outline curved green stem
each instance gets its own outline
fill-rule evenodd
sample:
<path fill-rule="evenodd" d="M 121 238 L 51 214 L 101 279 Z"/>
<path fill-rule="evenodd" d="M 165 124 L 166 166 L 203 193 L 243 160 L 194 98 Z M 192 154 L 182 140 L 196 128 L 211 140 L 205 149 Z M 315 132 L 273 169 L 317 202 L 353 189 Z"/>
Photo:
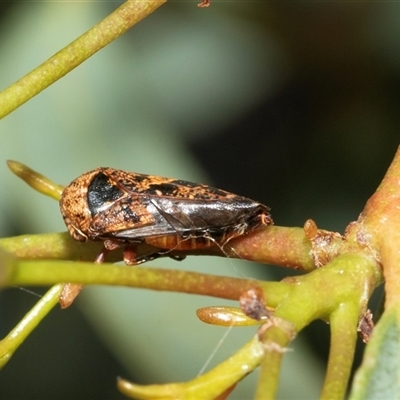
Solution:
<path fill-rule="evenodd" d="M 332 342 L 329 366 L 322 393 L 322 398 L 341 398 L 346 388 L 352 363 L 357 330 L 356 329 L 359 316 L 365 311 L 368 300 L 375 287 L 381 283 L 382 277 L 380 267 L 374 259 L 361 253 L 359 254 L 345 254 L 337 257 L 327 265 L 304 276 L 284 279 L 282 283 L 286 283 L 290 288 L 284 300 L 277 307 L 273 317 L 292 322 L 294 328 L 294 332 L 298 332 L 315 319 L 331 320 L 332 330 Z M 257 392 L 258 398 L 273 398 L 277 387 L 272 375 L 277 379 L 282 354 L 277 351 L 266 355 L 262 366 L 259 386 Z M 288 342 L 288 338 L 267 330 L 265 339 L 275 343 L 282 349 Z M 338 371 L 336 365 L 343 369 Z"/>
<path fill-rule="evenodd" d="M 16 260 L 12 265 L 13 270 L 4 275 L 9 278 L 1 283 L 5 286 L 23 286 L 48 285 L 63 282 L 83 284 L 102 284 L 113 285 L 197 294 L 237 300 L 243 292 L 250 288 L 259 287 L 268 295 L 268 303 L 272 307 L 284 297 L 287 290 L 286 284 L 277 282 L 267 282 L 197 273 L 183 270 L 170 270 L 153 268 L 120 266 L 108 264 L 101 265 L 84 262 L 54 261 L 28 261 Z"/>
<path fill-rule="evenodd" d="M 321 398 L 342 398 L 345 392 L 350 370 L 356 339 L 356 329 L 358 318 L 365 310 L 368 299 L 373 289 L 380 283 L 382 278 L 379 266 L 372 258 L 363 254 L 346 254 L 336 258 L 326 266 L 304 276 L 286 279 L 274 285 L 257 282 L 263 288 L 266 301 L 270 305 L 270 298 L 274 299 L 275 312 L 273 317 L 261 327 L 256 338 L 263 352 L 250 363 L 253 369 L 261 363 L 261 372 L 256 399 L 274 398 L 277 390 L 280 366 L 285 348 L 297 332 L 313 320 L 319 318 L 331 320 L 332 329 L 332 342 L 329 367 Z M 198 378 L 184 384 L 152 385 L 145 387 L 121 381 L 120 388 L 125 394 L 141 399 L 193 398 L 193 388 L 197 386 Z M 203 376 L 202 386 L 216 390 L 211 394 L 221 393 L 232 385 L 234 381 L 226 380 L 217 387 L 214 380 L 213 370 Z M 232 358 L 235 370 L 250 372 L 248 359 L 237 358 L 237 352 Z M 224 377 L 232 372 L 224 362 L 218 368 L 219 375 Z M 233 373 L 234 379 L 239 379 Z"/>
<path fill-rule="evenodd" d="M 275 398 L 278 388 L 281 365 L 286 348 L 286 347 L 294 337 L 296 333 L 292 324 L 274 317 L 260 329 L 259 334 L 260 336 L 262 330 L 267 329 L 261 338 L 264 350 L 264 355 L 260 373 L 259 382 L 257 386 L 256 396 L 256 400 L 272 399 Z"/>
<path fill-rule="evenodd" d="M 328 366 L 320 399 L 344 399 L 346 392 L 349 378 L 353 361 L 357 337 L 357 326 L 360 315 L 359 304 L 355 303 L 345 303 L 332 313 L 330 320 L 331 332 L 331 341 Z"/>
<path fill-rule="evenodd" d="M 130 397 L 137 399 L 192 399 L 214 399 L 225 390 L 233 385 L 240 380 L 259 365 L 264 354 L 264 348 L 256 336 L 232 356 L 208 372 L 188 382 L 162 385 L 137 385 L 122 379 L 118 381 L 118 386 L 122 393 Z"/>
<path fill-rule="evenodd" d="M 15 237 L 5 238 L 0 238 L 0 248 L 20 259 L 33 260 L 37 259 L 58 260 L 72 260 L 93 261 L 100 252 L 103 246 L 102 242 L 91 242 L 83 243 L 73 240 L 67 231 L 62 233 L 57 233 L 30 235 L 23 235 Z M 118 249 L 111 252 L 107 257 L 107 261 L 112 262 L 117 262 L 122 260 L 122 250 Z"/>
<path fill-rule="evenodd" d="M 60 199 L 63 187 L 54 183 L 50 179 L 39 173 L 33 170 L 27 166 L 17 161 L 10 160 L 6 161 L 8 166 L 13 173 L 23 180 L 30 186 L 41 193 L 50 197 L 58 201 Z"/>
<path fill-rule="evenodd" d="M 117 38 L 160 6 L 166 2 L 166 0 L 157 0 L 150 1 L 133 0 L 127 1 L 111 14 L 102 21 L 59 52 L 22 78 L 6 89 L 0 95 L 0 119 L 7 115 L 72 70 L 98 51 Z"/>
<path fill-rule="evenodd" d="M 314 269 L 309 247 L 304 238 L 304 233 L 301 228 L 289 228 L 274 226 L 260 229 L 250 235 L 245 235 L 229 242 L 229 251 L 223 253 L 218 246 L 192 251 L 172 251 L 164 256 L 175 255 L 184 256 L 195 255 L 208 255 L 237 258 L 267 264 L 271 264 L 309 271 Z M 103 246 L 102 242 L 87 242 L 83 243 L 73 240 L 68 232 L 28 235 L 6 238 L 0 238 L 0 247 L 16 257 L 23 259 L 53 259 L 76 260 L 94 260 L 101 250 Z M 111 251 L 107 254 L 106 261 L 111 262 L 123 261 L 122 248 Z M 137 252 L 138 256 L 154 252 L 154 247 L 143 243 L 137 245 Z M 261 250 L 250 251 L 250 249 L 258 243 L 263 243 Z"/>
<path fill-rule="evenodd" d="M 36 304 L 24 317 L 17 325 L 4 339 L 0 341 L 0 368 L 1 370 L 17 349 L 42 320 L 58 302 L 58 301 L 63 285 L 59 284 L 52 287 Z"/>

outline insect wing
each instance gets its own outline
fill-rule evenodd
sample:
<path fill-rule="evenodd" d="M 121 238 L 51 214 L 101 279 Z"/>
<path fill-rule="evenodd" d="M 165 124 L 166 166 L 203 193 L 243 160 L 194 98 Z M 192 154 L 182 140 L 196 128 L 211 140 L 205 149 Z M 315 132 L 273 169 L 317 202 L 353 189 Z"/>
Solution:
<path fill-rule="evenodd" d="M 110 168 L 102 168 L 103 172 L 114 185 L 121 188 L 125 191 L 132 194 L 142 194 L 148 196 L 149 198 L 153 197 L 160 198 L 158 197 L 191 200 L 217 200 L 222 198 L 237 197 L 236 195 L 213 187 L 188 181 L 158 176 L 127 172 Z"/>
<path fill-rule="evenodd" d="M 137 238 L 143 238 L 156 236 L 179 235 L 184 237 L 193 234 L 198 234 L 202 232 L 211 232 L 229 228 L 235 228 L 257 216 L 263 211 L 263 207 L 249 199 L 239 197 L 234 200 L 230 199 L 225 201 L 187 200 L 152 196 L 147 206 L 148 213 L 152 215 L 154 219 L 154 223 L 143 226 L 139 226 L 131 227 L 115 233 L 115 237 L 127 240 Z"/>
<path fill-rule="evenodd" d="M 88 186 L 87 195 L 87 201 L 88 207 L 92 216 L 90 222 L 89 230 L 91 237 L 104 238 L 114 237 L 116 233 L 128 229 L 133 230 L 145 226 L 150 226 L 157 223 L 152 213 L 149 213 L 146 207 L 149 198 L 139 193 L 131 191 L 127 191 L 123 184 L 117 180 L 110 178 L 109 169 L 99 169 L 92 179 Z"/>
<path fill-rule="evenodd" d="M 90 228 L 91 232 L 98 232 L 99 237 L 106 237 L 108 233 L 113 235 L 110 236 L 117 236 L 113 234 L 128 229 L 133 230 L 139 229 L 141 227 L 153 225 L 157 223 L 155 219 L 151 213 L 149 213 L 145 205 L 140 202 L 140 198 L 134 199 L 126 197 L 119 200 L 92 217 Z"/>
<path fill-rule="evenodd" d="M 76 240 L 115 239 L 124 242 L 140 242 L 147 238 L 178 235 L 182 237 L 193 237 L 210 236 L 216 238 L 228 232 L 238 233 L 254 229 L 265 221 L 272 222 L 269 216 L 268 207 L 249 199 L 206 185 L 164 177 L 134 173 L 108 168 L 98 168 L 77 178 L 64 190 L 60 205 L 64 219 L 70 232 Z"/>
<path fill-rule="evenodd" d="M 154 205 L 151 200 L 146 207 L 146 214 L 152 216 L 152 223 L 144 225 L 140 225 L 130 226 L 129 229 L 125 229 L 115 232 L 113 236 L 120 239 L 124 239 L 128 241 L 134 239 L 144 239 L 150 237 L 161 236 L 165 236 L 175 234 L 180 232 L 172 225 L 168 221 L 165 217 L 167 214 Z"/>
<path fill-rule="evenodd" d="M 238 196 L 236 199 L 222 199 L 209 201 L 205 200 L 178 200 L 163 198 L 156 198 L 152 199 L 153 203 L 164 217 L 177 232 L 181 231 L 231 227 L 246 222 L 250 219 L 260 214 L 263 210 L 263 206 L 249 199 Z"/>

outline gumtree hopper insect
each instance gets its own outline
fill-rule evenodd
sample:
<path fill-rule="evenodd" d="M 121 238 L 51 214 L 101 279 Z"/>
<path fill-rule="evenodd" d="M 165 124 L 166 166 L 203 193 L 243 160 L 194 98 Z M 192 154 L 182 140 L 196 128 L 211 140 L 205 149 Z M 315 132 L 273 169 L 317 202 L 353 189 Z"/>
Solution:
<path fill-rule="evenodd" d="M 61 212 L 68 229 L 73 238 L 78 241 L 99 240 L 104 241 L 104 249 L 97 258 L 96 262 L 102 262 L 107 252 L 120 247 L 124 247 L 124 262 L 129 265 L 139 264 L 167 254 L 176 259 L 184 259 L 176 252 L 202 249 L 217 245 L 222 249 L 231 239 L 248 233 L 263 225 L 269 225 L 273 223 L 268 207 L 252 200 L 226 191 L 201 184 L 170 178 L 134 173 L 108 168 L 98 168 L 80 176 L 64 189 L 60 202 Z M 137 257 L 136 247 L 141 243 L 145 243 L 155 248 L 154 252 L 145 256 Z M 175 255 L 170 255 L 173 250 Z"/>

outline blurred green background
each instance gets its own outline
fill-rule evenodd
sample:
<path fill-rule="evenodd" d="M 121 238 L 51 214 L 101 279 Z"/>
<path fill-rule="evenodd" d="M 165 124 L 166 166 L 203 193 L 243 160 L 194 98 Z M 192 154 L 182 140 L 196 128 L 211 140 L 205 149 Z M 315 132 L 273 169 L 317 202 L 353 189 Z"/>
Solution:
<path fill-rule="evenodd" d="M 6 159 L 19 160 L 64 185 L 88 169 L 104 166 L 204 182 L 258 200 L 270 206 L 276 225 L 302 226 L 306 219 L 313 218 L 321 228 L 340 231 L 361 212 L 365 202 L 377 187 L 399 144 L 400 62 L 400 4 L 393 2 L 225 2 L 214 0 L 209 9 L 198 9 L 195 2 L 168 2 L 137 26 L 41 94 L 0 122 L 0 236 L 65 230 L 57 203 L 32 191 L 6 169 Z M 120 376 L 145 384 L 187 380 L 195 376 L 224 334 L 225 328 L 206 326 L 195 318 L 196 307 L 235 303 L 193 296 L 117 288 L 86 287 L 78 301 L 67 311 L 54 310 L 23 345 L 0 374 L 0 399 L 121 399 L 115 387 L 115 377 Z M 0 2 L 0 90 L 7 87 L 106 16 L 122 2 Z M 329 329 L 323 322 L 314 322 L 291 346 L 295 351 L 286 354 L 279 399 L 317 398 L 328 350 Z M 192 257 L 179 264 L 170 260 L 157 260 L 152 265 L 266 279 L 279 279 L 294 272 L 274 267 L 207 257 Z M 0 292 L 0 334 L 6 335 L 38 298 L 16 288 Z M 254 334 L 255 329 L 233 329 L 212 361 L 211 366 L 227 357 Z M 257 373 L 243 380 L 230 399 L 252 399 Z M 46 289 L 32 288 L 38 294 Z"/>

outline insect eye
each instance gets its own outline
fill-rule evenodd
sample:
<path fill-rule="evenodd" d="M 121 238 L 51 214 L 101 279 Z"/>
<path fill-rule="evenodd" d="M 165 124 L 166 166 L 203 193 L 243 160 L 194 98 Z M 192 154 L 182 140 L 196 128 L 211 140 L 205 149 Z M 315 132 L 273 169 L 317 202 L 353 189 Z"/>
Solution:
<path fill-rule="evenodd" d="M 88 206 L 92 215 L 98 213 L 102 207 L 104 207 L 105 203 L 112 202 L 120 198 L 123 194 L 121 190 L 117 187 L 113 185 L 109 182 L 109 178 L 103 173 L 98 173 L 93 179 L 88 188 L 87 194 L 87 198 Z"/>

